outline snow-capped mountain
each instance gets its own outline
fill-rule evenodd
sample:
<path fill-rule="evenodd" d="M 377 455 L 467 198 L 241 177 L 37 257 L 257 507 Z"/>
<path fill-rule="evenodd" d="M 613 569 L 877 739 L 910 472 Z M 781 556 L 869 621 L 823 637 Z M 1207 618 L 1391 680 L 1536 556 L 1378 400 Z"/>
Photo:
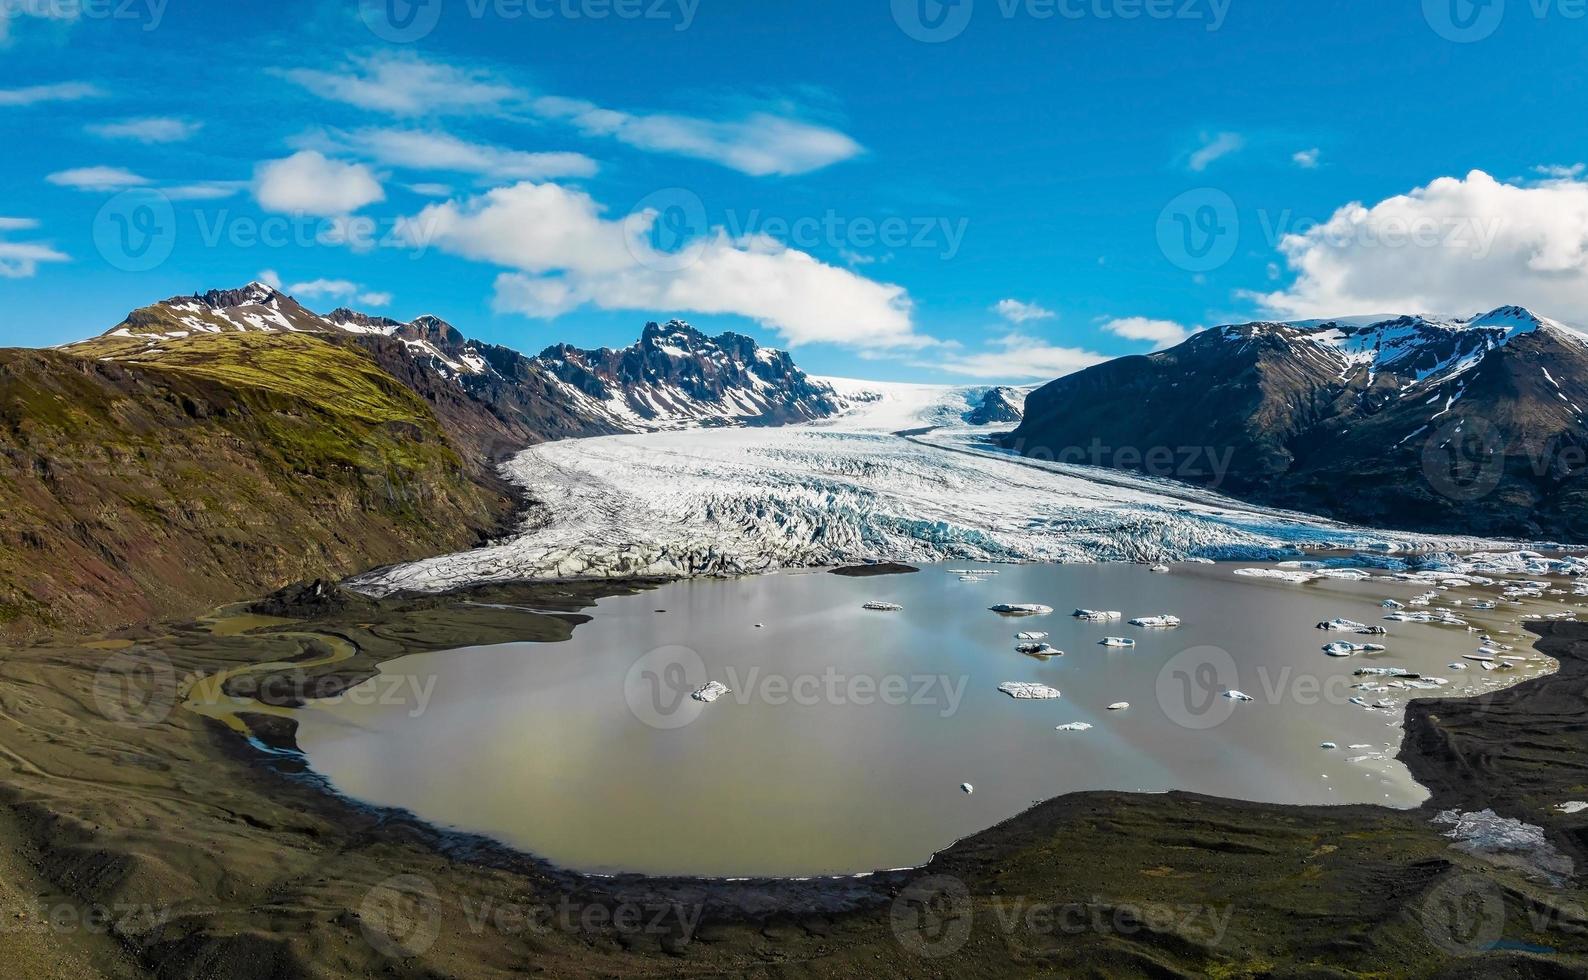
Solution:
<path fill-rule="evenodd" d="M 588 399 L 591 412 L 606 412 L 615 424 L 632 431 L 732 424 L 771 425 L 825 418 L 841 412 L 844 404 L 831 387 L 811 379 L 795 366 L 788 353 L 758 346 L 751 338 L 729 332 L 713 338 L 676 319 L 664 325 L 647 324 L 638 343 L 623 349 L 587 350 L 564 344 L 547 348 L 536 358 L 537 364 Z"/>
<path fill-rule="evenodd" d="M 1588 486 L 1582 482 L 1588 444 L 1588 339 L 1570 327 L 1510 305 L 1470 318 L 1405 316 L 1252 323 L 1212 328 L 1165 352 L 1118 359 L 1052 382 L 1028 397 L 1025 420 L 1004 442 L 1027 455 L 1149 472 L 1271 503 L 1372 523 L 1433 530 L 1588 538 Z"/>
<path fill-rule="evenodd" d="M 445 418 L 449 403 L 463 397 L 477 416 L 483 408 L 489 419 L 464 419 L 468 412 L 453 410 L 454 422 L 476 430 L 500 424 L 506 430 L 496 442 L 528 444 L 544 438 L 713 426 L 772 425 L 825 418 L 841 412 L 846 404 L 828 385 L 810 379 L 785 352 L 764 348 L 748 337 L 730 333 L 710 339 L 682 321 L 647 325 L 638 343 L 623 349 L 582 350 L 564 343 L 532 358 L 506 347 L 473 341 L 444 320 L 428 314 L 406 322 L 343 308 L 319 315 L 267 284 L 256 282 L 242 288 L 175 297 L 135 311 L 102 338 L 134 342 L 142 355 L 194 336 L 231 333 L 314 333 L 367 348 L 386 369 L 430 400 Z"/>

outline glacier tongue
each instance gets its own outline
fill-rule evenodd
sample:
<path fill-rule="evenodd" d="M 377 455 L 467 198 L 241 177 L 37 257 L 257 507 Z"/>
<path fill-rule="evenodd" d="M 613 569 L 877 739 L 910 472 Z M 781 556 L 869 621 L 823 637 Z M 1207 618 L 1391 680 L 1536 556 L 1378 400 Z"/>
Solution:
<path fill-rule="evenodd" d="M 1492 549 L 1496 542 L 1375 531 L 1240 503 L 1209 491 L 1108 470 L 1030 460 L 984 448 L 977 438 L 987 429 L 943 428 L 924 436 L 896 435 L 914 421 L 933 425 L 951 415 L 944 407 L 967 405 L 966 388 L 876 384 L 868 401 L 851 381 L 839 390 L 860 408 L 837 421 L 770 429 L 713 429 L 588 438 L 540 445 L 517 455 L 504 469 L 538 503 L 516 537 L 493 546 L 369 573 L 350 584 L 367 592 L 442 591 L 483 581 L 541 578 L 732 575 L 863 561 L 1169 561 L 1195 557 L 1264 559 L 1305 547 L 1387 551 Z"/>

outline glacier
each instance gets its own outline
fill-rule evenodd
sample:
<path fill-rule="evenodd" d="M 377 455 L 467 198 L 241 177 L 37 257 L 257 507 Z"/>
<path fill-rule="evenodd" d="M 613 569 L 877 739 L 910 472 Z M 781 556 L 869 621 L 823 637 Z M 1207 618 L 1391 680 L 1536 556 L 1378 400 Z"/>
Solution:
<path fill-rule="evenodd" d="M 369 594 L 445 591 L 478 583 L 521 579 L 728 576 L 879 560 L 919 563 L 953 560 L 991 562 L 1161 562 L 1211 559 L 1276 560 L 1315 550 L 1374 552 L 1384 556 L 1514 549 L 1515 543 L 1378 530 L 1247 504 L 1201 488 L 1109 469 L 1019 457 L 992 445 L 986 437 L 1002 429 L 968 426 L 963 419 L 989 388 L 878 383 L 826 378 L 852 409 L 835 419 L 778 428 L 710 428 L 576 439 L 534 446 L 510 459 L 503 471 L 534 501 L 516 534 L 484 548 L 373 571 L 348 583 Z"/>

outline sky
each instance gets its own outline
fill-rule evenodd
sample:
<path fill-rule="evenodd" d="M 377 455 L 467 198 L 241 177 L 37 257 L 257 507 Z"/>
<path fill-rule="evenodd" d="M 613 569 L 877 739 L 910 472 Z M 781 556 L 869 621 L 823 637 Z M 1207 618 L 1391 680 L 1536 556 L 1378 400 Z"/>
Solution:
<path fill-rule="evenodd" d="M 792 351 L 815 374 L 912 381 L 1039 382 L 1111 357 L 1170 347 L 1201 327 L 1236 321 L 1397 312 L 1473 314 L 1511 303 L 1588 325 L 1588 151 L 1575 112 L 1588 86 L 1588 6 L 1574 0 L 950 0 L 280 0 L 265 7 L 194 0 L 0 0 L 0 295 L 0 344 L 52 346 L 105 331 L 133 309 L 170 296 L 267 280 L 320 312 L 344 305 L 405 320 L 432 312 L 474 337 L 534 352 L 556 342 L 624 347 L 648 320 L 685 319 L 711 334 L 730 329 Z"/>

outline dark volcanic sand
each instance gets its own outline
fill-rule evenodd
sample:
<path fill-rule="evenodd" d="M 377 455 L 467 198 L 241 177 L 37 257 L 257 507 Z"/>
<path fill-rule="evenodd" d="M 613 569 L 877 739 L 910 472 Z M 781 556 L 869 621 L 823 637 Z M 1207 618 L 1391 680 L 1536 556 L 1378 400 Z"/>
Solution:
<path fill-rule="evenodd" d="M 506 976 L 1190 976 L 1582 976 L 1588 968 L 1588 896 L 1574 882 L 1558 888 L 1456 852 L 1429 821 L 1440 808 L 1489 808 L 1545 827 L 1558 847 L 1581 860 L 1588 814 L 1561 816 L 1552 805 L 1588 796 L 1588 624 L 1536 624 L 1561 672 L 1469 701 L 1413 701 L 1402 757 L 1435 796 L 1421 811 L 1253 805 L 1185 795 L 1078 794 L 1050 801 L 950 848 L 922 870 L 835 881 L 738 883 L 573 876 L 483 840 L 442 833 L 402 814 L 359 807 L 329 794 L 294 754 L 291 719 L 249 716 L 258 747 L 218 723 L 179 708 L 149 724 L 116 724 L 95 708 L 94 672 L 113 652 L 75 646 L 9 650 L 0 664 L 0 749 L 8 769 L 0 800 L 18 836 L 8 880 L 38 896 L 45 910 L 147 908 L 160 914 L 116 917 L 116 930 L 48 929 L 0 946 L 0 974 L 50 949 L 89 962 L 104 975 L 177 977 Z M 553 584 L 477 589 L 466 596 L 318 604 L 316 622 L 293 624 L 269 650 L 268 660 L 302 659 L 311 630 L 356 644 L 358 656 L 326 669 L 347 683 L 395 655 L 482 642 L 567 637 L 579 609 L 622 586 Z M 125 638 L 170 660 L 178 677 L 264 659 L 262 635 L 225 639 L 193 625 L 134 631 Z M 1436 914 L 1453 895 L 1495 899 L 1507 949 L 1468 951 Z"/>

